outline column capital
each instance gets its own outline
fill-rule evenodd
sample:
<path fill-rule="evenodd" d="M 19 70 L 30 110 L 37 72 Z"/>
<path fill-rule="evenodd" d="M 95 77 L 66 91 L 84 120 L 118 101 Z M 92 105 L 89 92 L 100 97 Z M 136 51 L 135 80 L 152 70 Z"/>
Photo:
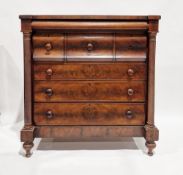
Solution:
<path fill-rule="evenodd" d="M 32 31 L 31 22 L 33 21 L 30 19 L 22 19 L 21 22 L 21 32 L 26 33 L 31 33 Z"/>
<path fill-rule="evenodd" d="M 149 27 L 148 32 L 151 33 L 157 33 L 159 30 L 159 20 L 155 19 L 149 19 L 148 23 L 149 25 Z"/>

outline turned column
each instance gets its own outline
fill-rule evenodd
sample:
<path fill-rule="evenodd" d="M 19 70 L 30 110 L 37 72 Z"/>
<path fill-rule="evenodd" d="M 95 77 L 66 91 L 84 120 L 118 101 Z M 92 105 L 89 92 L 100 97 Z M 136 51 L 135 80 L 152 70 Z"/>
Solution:
<path fill-rule="evenodd" d="M 23 37 L 24 57 L 24 127 L 21 131 L 21 141 L 24 142 L 23 146 L 26 152 L 25 156 L 28 157 L 30 157 L 31 153 L 31 151 L 30 151 L 33 146 L 34 134 L 34 128 L 32 118 L 32 76 L 31 78 L 32 72 L 32 68 L 31 64 L 32 60 L 31 39 L 32 33 L 31 24 L 31 20 L 27 19 L 28 20 L 22 20 L 21 23 L 21 30 L 23 33 Z"/>
<path fill-rule="evenodd" d="M 149 16 L 149 21 L 148 40 L 148 58 L 147 62 L 148 70 L 148 80 L 147 99 L 147 117 L 146 124 L 144 128 L 145 129 L 145 133 L 146 145 L 148 149 L 148 155 L 153 155 L 153 150 L 156 146 L 155 140 L 157 142 L 159 133 L 157 128 L 155 127 L 154 122 L 154 100 L 155 82 L 155 57 L 156 39 L 156 35 L 158 31 L 158 22 L 159 18 L 157 19 L 151 18 L 151 16 Z"/>

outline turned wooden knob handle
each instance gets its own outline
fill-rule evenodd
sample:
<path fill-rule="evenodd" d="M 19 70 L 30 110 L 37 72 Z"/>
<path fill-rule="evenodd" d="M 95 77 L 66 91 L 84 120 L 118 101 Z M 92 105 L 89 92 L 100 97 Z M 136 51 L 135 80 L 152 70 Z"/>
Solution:
<path fill-rule="evenodd" d="M 53 112 L 50 110 L 49 109 L 46 113 L 47 118 L 49 119 L 53 118 Z"/>
<path fill-rule="evenodd" d="M 52 69 L 50 68 L 46 70 L 46 74 L 49 76 L 51 76 L 53 73 Z"/>
<path fill-rule="evenodd" d="M 47 88 L 45 91 L 45 92 L 48 96 L 52 96 L 53 94 L 53 90 L 51 88 Z"/>
<path fill-rule="evenodd" d="M 131 110 L 127 110 L 125 114 L 128 119 L 131 119 L 133 116 L 133 112 Z"/>
<path fill-rule="evenodd" d="M 129 76 L 133 76 L 134 74 L 134 70 L 130 68 L 130 70 L 129 68 L 127 72 Z"/>
<path fill-rule="evenodd" d="M 94 47 L 92 43 L 88 43 L 87 48 L 88 51 L 92 51 Z"/>
<path fill-rule="evenodd" d="M 128 88 L 128 95 L 131 96 L 134 94 L 134 90 L 130 88 L 129 90 Z"/>
<path fill-rule="evenodd" d="M 47 52 L 48 53 L 50 53 L 48 52 L 52 50 L 52 44 L 50 42 L 45 44 L 45 48 Z"/>

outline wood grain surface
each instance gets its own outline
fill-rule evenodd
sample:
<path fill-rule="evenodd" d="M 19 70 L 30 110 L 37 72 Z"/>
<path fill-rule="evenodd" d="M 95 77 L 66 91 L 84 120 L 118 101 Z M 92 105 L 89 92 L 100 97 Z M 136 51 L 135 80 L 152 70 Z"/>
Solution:
<path fill-rule="evenodd" d="M 112 103 L 35 103 L 34 106 L 34 121 L 36 125 L 143 125 L 145 121 L 145 105 L 143 104 L 134 104 Z M 128 114 L 128 111 L 131 111 L 131 114 Z"/>

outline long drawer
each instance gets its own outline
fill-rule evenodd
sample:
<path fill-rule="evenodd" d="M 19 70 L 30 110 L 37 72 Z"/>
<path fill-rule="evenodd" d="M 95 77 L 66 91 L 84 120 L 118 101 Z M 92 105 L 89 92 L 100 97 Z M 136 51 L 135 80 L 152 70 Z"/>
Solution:
<path fill-rule="evenodd" d="M 68 63 L 64 64 L 60 62 L 58 63 L 51 62 L 47 63 L 39 62 L 34 62 L 34 80 L 84 80 L 88 79 L 95 80 L 100 80 L 102 79 L 107 80 L 111 79 L 128 80 L 145 80 L 146 78 L 146 64 L 144 63 L 140 63 L 136 62 L 132 63 L 118 63 L 99 63 L 101 64 L 95 63 L 76 63 L 78 64 Z"/>
<path fill-rule="evenodd" d="M 115 103 L 34 103 L 34 121 L 36 125 L 144 125 L 145 121 L 145 106 L 143 103 L 139 104 L 134 104 L 136 103 L 131 104 Z"/>
<path fill-rule="evenodd" d="M 145 100 L 145 92 L 146 90 L 144 81 L 105 81 L 73 81 L 75 82 L 69 81 L 35 81 L 34 84 L 34 98 L 35 102 L 52 102 L 75 101 L 92 101 L 90 100 L 97 101 L 118 101 L 129 102 L 127 101 L 134 102 L 144 102 Z"/>

